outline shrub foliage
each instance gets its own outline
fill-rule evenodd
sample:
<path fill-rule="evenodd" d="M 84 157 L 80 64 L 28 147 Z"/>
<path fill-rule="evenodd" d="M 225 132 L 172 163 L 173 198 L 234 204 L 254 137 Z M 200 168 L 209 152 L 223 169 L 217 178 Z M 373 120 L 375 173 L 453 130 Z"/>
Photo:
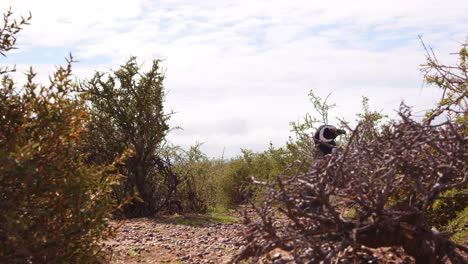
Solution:
<path fill-rule="evenodd" d="M 88 117 L 82 100 L 73 96 L 75 86 L 72 80 L 71 59 L 66 67 L 59 67 L 50 79 L 50 85 L 37 84 L 34 80 L 35 74 L 31 69 L 27 74 L 27 81 L 23 88 L 17 87 L 9 73 L 15 69 L 0 68 L 1 81 L 0 91 L 0 263 L 96 263 L 104 258 L 99 243 L 114 231 L 107 223 L 115 204 L 110 194 L 118 176 L 113 165 L 99 166 L 91 166 L 85 163 L 86 153 L 82 151 L 82 140 L 86 132 Z M 30 18 L 13 19 L 11 10 L 4 13 L 4 24 L 0 28 L 0 54 L 4 55 L 8 51 L 15 48 L 17 33 L 28 23 Z"/>
<path fill-rule="evenodd" d="M 4 75 L 0 89 L 0 186 L 0 259 L 5 263 L 55 263 L 62 262 L 73 263 L 95 262 L 101 257 L 98 242 L 108 236 L 112 231 L 107 222 L 115 203 L 109 194 L 117 176 L 113 173 L 113 166 L 91 166 L 85 163 L 86 153 L 82 152 L 81 141 L 86 130 L 88 119 L 81 100 L 72 98 L 73 84 L 71 77 L 71 64 L 66 67 L 59 67 L 51 79 L 51 84 L 46 87 L 33 82 L 34 74 L 31 70 L 27 75 L 28 80 L 22 91 L 16 88 L 12 79 Z"/>
<path fill-rule="evenodd" d="M 127 150 L 133 153 L 118 170 L 125 176 L 121 181 L 121 185 L 114 187 L 114 197 L 121 203 L 129 197 L 137 196 L 131 204 L 127 204 L 123 209 L 124 214 L 128 217 L 148 216 L 161 211 L 175 211 L 179 212 L 184 210 L 184 202 L 178 192 L 181 180 L 172 168 L 171 160 L 166 158 L 164 146 L 166 136 L 169 131 L 168 121 L 171 115 L 164 112 L 163 104 L 165 97 L 165 93 L 163 84 L 164 76 L 160 66 L 160 60 L 154 60 L 149 71 L 143 73 L 135 58 L 133 56 L 128 62 L 117 70 L 107 74 L 97 72 L 93 78 L 83 83 L 82 88 L 89 103 L 89 110 L 91 117 L 87 142 L 87 149 L 90 153 L 89 162 L 99 164 L 107 164 Z"/>

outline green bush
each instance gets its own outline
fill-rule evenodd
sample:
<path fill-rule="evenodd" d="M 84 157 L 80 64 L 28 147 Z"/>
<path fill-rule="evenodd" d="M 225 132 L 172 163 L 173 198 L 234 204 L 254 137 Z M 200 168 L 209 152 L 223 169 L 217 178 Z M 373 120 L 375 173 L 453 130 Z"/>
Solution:
<path fill-rule="evenodd" d="M 468 189 L 453 189 L 447 191 L 440 195 L 440 196 L 426 213 L 430 225 L 435 227 L 441 230 L 446 230 L 450 221 L 456 217 L 458 213 L 459 213 L 468 207 Z"/>
<path fill-rule="evenodd" d="M 179 212 L 186 211 L 185 202 L 179 194 L 179 189 L 182 180 L 172 169 L 171 161 L 166 159 L 164 151 L 165 137 L 170 130 L 168 122 L 172 113 L 164 113 L 165 92 L 163 84 L 165 76 L 160 64 L 161 60 L 154 60 L 149 70 L 143 73 L 134 56 L 117 70 L 106 73 L 97 72 L 93 78 L 82 83 L 81 88 L 89 103 L 89 109 L 91 120 L 89 127 L 89 135 L 86 140 L 86 148 L 90 155 L 87 161 L 97 164 L 107 164 L 129 149 L 133 153 L 118 169 L 125 177 L 121 180 L 121 184 L 114 189 L 114 196 L 120 203 L 131 197 L 136 197 L 133 202 L 123 207 L 123 212 L 126 217 L 133 217 L 150 216 L 161 211 Z"/>
<path fill-rule="evenodd" d="M 257 153 L 249 150 L 242 150 L 242 155 L 232 159 L 225 164 L 221 173 L 216 182 L 217 197 L 218 205 L 226 207 L 230 207 L 249 202 L 255 202 L 263 190 L 253 183 L 252 177 L 259 181 L 265 181 L 269 182 L 274 181 L 273 177 L 281 173 L 286 169 L 287 165 L 291 163 L 294 157 L 287 149 L 279 148 L 275 148 L 271 144 L 269 149 L 265 151 Z"/>
<path fill-rule="evenodd" d="M 293 157 L 288 150 L 280 148 L 274 148 L 271 144 L 268 150 L 261 152 L 255 152 L 248 150 L 242 150 L 242 155 L 229 160 L 225 160 L 221 158 L 209 158 L 200 149 L 201 144 L 197 143 L 188 150 L 175 146 L 165 148 L 166 159 L 171 161 L 172 167 L 172 171 L 177 174 L 180 181 L 177 192 L 179 199 L 185 208 L 191 209 L 196 211 L 203 212 L 210 208 L 227 208 L 234 207 L 240 204 L 255 200 L 257 196 L 262 189 L 253 184 L 252 177 L 261 181 L 269 181 L 273 180 L 273 176 L 281 172 L 285 169 L 287 164 L 291 162 Z"/>
<path fill-rule="evenodd" d="M 226 208 L 234 206 L 242 203 L 247 201 L 252 195 L 252 189 L 251 172 L 246 161 L 243 158 L 240 157 L 233 159 L 226 164 L 223 172 L 217 182 L 217 201 L 221 206 Z"/>
<path fill-rule="evenodd" d="M 0 90 L 0 248 L 0 263 L 86 263 L 97 262 L 103 257 L 99 242 L 109 236 L 113 231 L 107 222 L 115 205 L 110 195 L 111 187 L 117 182 L 113 166 L 93 166 L 85 163 L 86 154 L 82 150 L 81 141 L 86 131 L 88 116 L 83 106 L 83 101 L 72 96 L 74 86 L 71 73 L 71 63 L 66 67 L 59 67 L 51 78 L 51 85 L 45 86 L 34 83 L 34 74 L 31 70 L 27 75 L 28 81 L 21 90 L 14 86 L 14 81 L 7 75 L 3 74 Z"/>
<path fill-rule="evenodd" d="M 209 159 L 200 149 L 201 144 L 198 143 L 188 149 L 190 150 L 185 150 L 178 146 L 167 148 L 167 159 L 172 161 L 172 169 L 178 176 L 180 180 L 180 184 L 178 190 L 178 195 L 184 207 L 187 211 L 206 212 L 209 206 L 213 207 L 217 205 L 215 191 L 216 186 L 215 179 L 221 170 L 222 162 L 219 160 L 213 159 Z"/>
<path fill-rule="evenodd" d="M 452 232 L 453 233 L 452 238 L 452 240 L 460 244 L 464 245 L 468 245 L 468 207 L 465 207 L 463 211 L 458 212 L 458 213 L 455 218 L 452 219 L 448 224 L 448 231 Z"/>

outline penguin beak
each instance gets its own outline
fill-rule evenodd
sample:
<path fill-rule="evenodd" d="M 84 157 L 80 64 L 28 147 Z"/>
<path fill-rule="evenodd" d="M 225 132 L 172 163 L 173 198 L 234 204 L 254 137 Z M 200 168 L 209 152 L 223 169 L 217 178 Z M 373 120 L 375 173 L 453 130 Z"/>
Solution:
<path fill-rule="evenodd" d="M 346 134 L 346 131 L 341 129 L 336 129 L 336 134 L 339 135 Z"/>

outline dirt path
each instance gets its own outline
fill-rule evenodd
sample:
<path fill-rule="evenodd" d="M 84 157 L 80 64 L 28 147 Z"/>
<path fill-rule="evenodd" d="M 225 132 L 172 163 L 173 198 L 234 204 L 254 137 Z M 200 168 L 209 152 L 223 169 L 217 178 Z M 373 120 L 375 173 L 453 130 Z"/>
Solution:
<path fill-rule="evenodd" d="M 121 226 L 117 235 L 115 238 L 106 242 L 108 249 L 113 248 L 113 256 L 110 263 L 122 264 L 127 263 L 226 263 L 238 249 L 239 234 L 243 231 L 244 226 L 237 223 L 214 223 L 209 219 L 197 217 L 185 218 L 161 218 L 155 219 L 143 218 L 127 220 L 120 222 Z"/>

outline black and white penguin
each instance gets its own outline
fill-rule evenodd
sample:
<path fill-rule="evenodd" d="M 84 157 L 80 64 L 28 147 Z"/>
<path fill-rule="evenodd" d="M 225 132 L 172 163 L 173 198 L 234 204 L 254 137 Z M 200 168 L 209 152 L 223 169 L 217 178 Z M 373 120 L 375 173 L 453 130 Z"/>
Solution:
<path fill-rule="evenodd" d="M 336 145 L 335 138 L 339 136 L 339 135 L 346 134 L 346 131 L 341 129 L 337 129 L 335 126 L 331 125 L 323 125 L 319 127 L 314 136 L 314 141 L 316 146 L 324 155 L 334 153 L 336 150 Z"/>

